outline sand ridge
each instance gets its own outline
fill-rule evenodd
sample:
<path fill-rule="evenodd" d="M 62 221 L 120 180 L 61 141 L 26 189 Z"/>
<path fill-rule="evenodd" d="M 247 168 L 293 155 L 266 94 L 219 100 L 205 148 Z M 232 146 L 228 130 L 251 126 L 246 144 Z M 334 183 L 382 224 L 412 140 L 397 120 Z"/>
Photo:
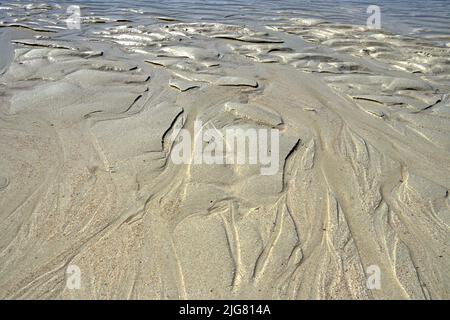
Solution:
<path fill-rule="evenodd" d="M 209 299 L 257 298 L 276 299 L 396 299 L 450 298 L 450 204 L 449 99 L 448 58 L 450 49 L 436 44 L 355 26 L 309 20 L 270 24 L 263 30 L 223 23 L 186 23 L 165 18 L 159 24 L 137 27 L 107 26 L 73 42 L 66 39 L 32 37 L 15 40 L 14 60 L 1 77 L 0 158 L 0 297 L 18 299 L 30 298 Z M 273 176 L 260 175 L 260 165 L 176 165 L 169 160 L 174 144 L 173 133 L 182 128 L 193 132 L 195 120 L 224 133 L 227 128 L 280 128 L 280 171 Z M 81 289 L 72 290 L 66 286 L 67 266 L 76 265 L 82 271 Z M 366 284 L 368 267 L 378 265 L 383 277 L 380 290 L 370 290 Z"/>

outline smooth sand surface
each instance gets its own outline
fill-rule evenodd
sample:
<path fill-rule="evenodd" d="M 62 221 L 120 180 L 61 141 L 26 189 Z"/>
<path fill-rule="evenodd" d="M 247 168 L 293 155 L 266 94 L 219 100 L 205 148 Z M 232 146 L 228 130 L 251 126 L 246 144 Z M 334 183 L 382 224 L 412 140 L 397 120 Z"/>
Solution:
<path fill-rule="evenodd" d="M 143 27 L 109 26 L 70 41 L 32 30 L 14 41 L 14 58 L 10 65 L 2 60 L 0 86 L 0 297 L 11 299 L 48 298 L 87 299 L 213 299 L 255 298 L 274 299 L 435 299 L 450 298 L 450 49 L 431 42 L 345 24 L 299 19 L 270 23 L 263 29 L 218 23 L 187 23 L 160 18 L 161 23 Z M 172 134 L 182 128 L 192 131 L 196 120 L 223 133 L 228 128 L 276 128 L 280 130 L 280 170 L 276 175 L 262 176 L 257 165 L 176 165 L 169 159 L 174 145 Z M 367 269 L 375 264 L 381 270 L 381 288 L 373 290 L 366 287 Z M 75 264 L 81 271 L 81 289 L 68 289 L 66 269 Z"/>

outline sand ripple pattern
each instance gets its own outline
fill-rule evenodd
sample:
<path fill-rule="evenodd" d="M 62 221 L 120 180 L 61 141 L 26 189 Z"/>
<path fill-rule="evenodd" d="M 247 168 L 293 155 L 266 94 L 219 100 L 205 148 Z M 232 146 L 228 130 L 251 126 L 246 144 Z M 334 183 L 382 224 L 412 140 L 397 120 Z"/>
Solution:
<path fill-rule="evenodd" d="M 182 299 L 188 298 L 347 299 L 431 299 L 449 298 L 450 286 L 450 176 L 449 49 L 435 44 L 342 24 L 308 21 L 268 24 L 263 30 L 231 24 L 165 21 L 149 26 L 110 26 L 87 33 L 86 39 L 74 41 L 49 37 L 15 40 L 14 60 L 1 78 L 0 154 L 0 298 Z M 196 119 L 224 134 L 227 128 L 276 128 L 280 130 L 280 172 L 272 176 L 261 176 L 259 165 L 175 165 L 170 159 L 174 141 L 170 137 L 182 128 L 193 131 Z M 66 288 L 66 270 L 69 265 L 78 265 L 83 274 L 80 290 Z M 380 291 L 366 288 L 367 267 L 377 264 L 383 274 Z"/>

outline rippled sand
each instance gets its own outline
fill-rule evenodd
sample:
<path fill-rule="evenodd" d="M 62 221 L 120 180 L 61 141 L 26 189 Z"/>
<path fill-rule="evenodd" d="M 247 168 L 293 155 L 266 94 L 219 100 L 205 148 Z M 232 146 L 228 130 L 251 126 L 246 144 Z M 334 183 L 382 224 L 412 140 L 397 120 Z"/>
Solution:
<path fill-rule="evenodd" d="M 192 21 L 156 15 L 148 25 L 133 25 L 119 19 L 98 25 L 99 17 L 85 20 L 95 26 L 84 30 L 81 36 L 63 36 L 55 29 L 15 21 L 2 36 L 0 75 L 0 297 L 6 299 L 53 298 L 223 299 L 246 298 L 283 299 L 450 299 L 450 95 L 450 49 L 432 39 L 403 36 L 359 26 L 314 19 L 289 18 L 266 22 L 263 26 Z M 176 165 L 169 159 L 174 145 L 171 135 L 182 127 L 192 132 L 196 119 L 223 133 L 228 127 L 280 129 L 280 169 L 277 175 L 262 176 L 258 165 Z M 66 284 L 68 267 L 75 265 L 81 270 L 81 289 L 70 289 Z M 366 284 L 368 267 L 375 265 L 381 270 L 381 288 L 369 289 Z M 5 46 L 11 36 L 13 45 Z"/>

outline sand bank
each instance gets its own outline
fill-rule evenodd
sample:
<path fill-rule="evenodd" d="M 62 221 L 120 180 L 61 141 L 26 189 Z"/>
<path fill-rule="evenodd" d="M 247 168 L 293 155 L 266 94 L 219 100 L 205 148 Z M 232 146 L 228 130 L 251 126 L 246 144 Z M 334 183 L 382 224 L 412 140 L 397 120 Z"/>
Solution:
<path fill-rule="evenodd" d="M 187 23 L 165 19 L 151 26 L 108 26 L 72 40 L 50 36 L 37 30 L 14 40 L 14 58 L 0 65 L 0 155 L 0 298 L 117 298 L 176 299 L 193 298 L 342 299 L 406 299 L 449 298 L 450 288 L 450 173 L 450 49 L 431 42 L 351 25 L 298 19 L 267 23 L 264 29 L 217 23 Z M 260 164 L 173 164 L 170 156 L 181 128 L 193 133 L 196 120 L 223 134 L 230 128 L 279 129 L 279 170 L 273 175 L 260 175 Z M 76 265 L 81 273 L 80 288 L 67 286 L 67 268 Z M 375 288 L 366 285 L 371 270 L 381 271 L 381 287 Z"/>

